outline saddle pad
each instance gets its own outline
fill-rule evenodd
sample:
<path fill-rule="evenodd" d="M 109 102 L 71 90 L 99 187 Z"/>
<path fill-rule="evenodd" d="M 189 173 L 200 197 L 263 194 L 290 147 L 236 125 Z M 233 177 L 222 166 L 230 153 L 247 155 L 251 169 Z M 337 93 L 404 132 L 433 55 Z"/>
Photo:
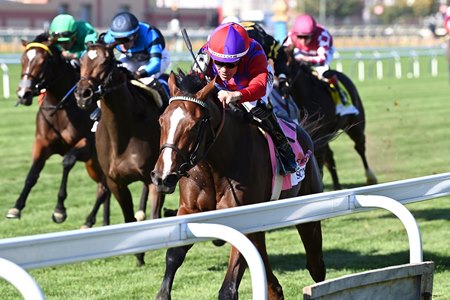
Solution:
<path fill-rule="evenodd" d="M 278 121 L 294 152 L 298 165 L 296 172 L 283 176 L 279 175 L 278 168 L 279 170 L 278 161 L 275 152 L 275 147 L 269 134 L 265 133 L 268 143 L 272 167 L 272 195 L 271 200 L 278 199 L 281 191 L 287 190 L 300 183 L 305 178 L 305 167 L 312 153 L 309 149 L 306 154 L 305 154 L 297 139 L 296 132 L 296 124 L 280 119 Z"/>
<path fill-rule="evenodd" d="M 138 80 L 133 79 L 129 81 L 134 85 L 140 88 L 153 97 L 158 108 L 160 108 L 164 105 L 163 104 L 161 97 L 157 91 L 149 87 L 145 84 L 139 80 Z"/>

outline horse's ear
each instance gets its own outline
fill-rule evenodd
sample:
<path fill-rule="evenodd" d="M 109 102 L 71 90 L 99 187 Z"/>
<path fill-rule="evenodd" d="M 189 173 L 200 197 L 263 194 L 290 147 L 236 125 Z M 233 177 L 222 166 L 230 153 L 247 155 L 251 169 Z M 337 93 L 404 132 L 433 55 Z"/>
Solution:
<path fill-rule="evenodd" d="M 172 96 L 177 95 L 180 91 L 180 90 L 177 86 L 177 82 L 175 73 L 172 70 L 169 76 L 168 83 L 171 97 Z"/>
<path fill-rule="evenodd" d="M 214 77 L 206 86 L 196 93 L 196 98 L 203 101 L 215 87 L 215 83 L 216 77 Z"/>
<path fill-rule="evenodd" d="M 52 36 L 54 37 L 50 37 L 49 40 L 48 46 L 53 45 L 57 43 L 58 37 L 56 36 Z"/>
<path fill-rule="evenodd" d="M 21 38 L 21 42 L 24 47 L 26 47 L 28 43 L 26 40 L 22 39 Z"/>

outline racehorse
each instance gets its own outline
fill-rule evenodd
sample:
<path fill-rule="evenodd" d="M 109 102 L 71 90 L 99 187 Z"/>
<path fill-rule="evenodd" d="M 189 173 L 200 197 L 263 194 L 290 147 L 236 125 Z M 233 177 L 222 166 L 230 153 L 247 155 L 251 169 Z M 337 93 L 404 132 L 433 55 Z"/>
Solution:
<path fill-rule="evenodd" d="M 328 83 L 321 80 L 313 73 L 309 65 L 297 62 L 291 55 L 288 55 L 288 63 L 291 76 L 290 89 L 290 93 L 299 107 L 301 114 L 301 118 L 307 115 L 309 121 L 320 123 L 319 129 L 312 136 L 313 140 L 317 141 L 315 152 L 320 169 L 325 165 L 331 174 L 334 189 L 337 190 L 341 189 L 335 162 L 332 151 L 327 140 L 330 134 L 332 135 L 340 130 L 344 130 L 355 143 L 354 147 L 361 158 L 364 166 L 367 184 L 377 184 L 376 176 L 369 166 L 365 153 L 366 149 L 365 126 L 365 114 L 362 102 L 358 92 L 352 81 L 343 73 L 333 70 L 328 71 L 336 74 L 340 82 L 348 93 L 354 106 L 358 109 L 359 115 L 347 115 L 341 116 L 335 114 L 335 107 Z M 320 137 L 324 137 L 322 141 Z"/>
<path fill-rule="evenodd" d="M 78 106 L 85 109 L 93 106 L 99 99 L 102 113 L 96 132 L 96 147 L 99 158 L 100 165 L 106 176 L 108 185 L 121 207 L 125 222 L 132 222 L 139 218 L 134 216 L 132 196 L 128 187 L 131 182 L 142 181 L 145 189 L 149 190 L 152 210 L 151 218 L 160 218 L 165 196 L 156 191 L 156 187 L 151 184 L 150 172 L 153 168 L 159 153 L 160 128 L 158 120 L 162 110 L 160 96 L 155 90 L 151 89 L 144 93 L 130 82 L 130 72 L 121 66 L 115 58 L 113 50 L 116 44 L 105 44 L 100 37 L 98 44 L 89 44 L 86 54 L 81 58 L 81 77 L 75 92 Z M 137 265 L 144 264 L 143 256 L 137 255 Z"/>
<path fill-rule="evenodd" d="M 161 152 L 152 174 L 153 181 L 161 192 L 172 193 L 179 182 L 180 203 L 177 215 L 182 215 L 263 202 L 271 200 L 272 180 L 272 171 L 266 139 L 255 124 L 251 123 L 240 113 L 222 107 L 217 98 L 217 92 L 214 87 L 214 80 L 207 84 L 196 74 L 185 75 L 181 72 L 177 75 L 170 73 L 169 82 L 171 101 L 160 118 L 161 130 Z M 307 258 L 307 268 L 315 282 L 325 279 L 325 266 L 322 256 L 322 238 L 320 221 L 295 225 L 305 246 Z M 246 267 L 245 259 L 235 248 L 231 247 L 228 270 L 219 293 L 219 299 L 237 299 L 239 285 Z M 282 192 L 280 198 L 284 198 L 322 192 L 321 175 L 313 154 L 306 166 L 304 179 L 300 184 Z M 168 249 L 166 256 L 166 270 L 157 299 L 169 299 L 175 274 L 192 245 Z M 264 231 L 247 235 L 257 248 L 263 259 L 266 268 L 270 299 L 283 299 L 282 288 L 270 267 L 266 250 Z M 312 150 L 313 144 L 306 132 L 297 127 L 297 134 L 303 137 L 301 141 L 302 148 Z"/>
<path fill-rule="evenodd" d="M 33 96 L 39 95 L 42 89 L 46 89 L 37 113 L 35 138 L 32 154 L 32 164 L 25 181 L 25 185 L 13 208 L 6 213 L 7 218 L 20 218 L 28 196 L 31 190 L 36 183 L 47 159 L 54 154 L 64 155 L 62 178 L 58 194 L 57 204 L 52 216 L 54 222 L 61 223 L 66 220 L 67 214 L 64 202 L 67 196 L 67 186 L 68 176 L 76 161 L 81 161 L 85 162 L 86 169 L 91 178 L 97 182 L 97 198 L 93 209 L 86 219 L 84 227 L 92 227 L 95 223 L 95 217 L 100 205 L 104 202 L 104 210 L 103 225 L 109 225 L 109 206 L 110 192 L 106 185 L 105 179 L 98 163 L 94 145 L 94 136 L 90 130 L 92 123 L 89 117 L 89 111 L 82 110 L 77 107 L 73 94 L 67 94 L 79 79 L 79 73 L 62 57 L 61 52 L 55 45 L 55 40 L 49 41 L 47 34 L 40 34 L 32 42 L 22 41 L 25 50 L 21 57 L 22 72 L 21 80 L 17 89 L 18 103 L 28 106 L 32 104 Z"/>

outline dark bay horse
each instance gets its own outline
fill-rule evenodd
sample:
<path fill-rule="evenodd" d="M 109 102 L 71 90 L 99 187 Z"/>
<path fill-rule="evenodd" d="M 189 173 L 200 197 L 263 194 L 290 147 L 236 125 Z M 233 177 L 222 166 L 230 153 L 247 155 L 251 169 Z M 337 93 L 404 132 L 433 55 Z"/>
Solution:
<path fill-rule="evenodd" d="M 241 115 L 229 109 L 224 109 L 218 100 L 213 80 L 208 85 L 196 75 L 183 75 L 180 71 L 180 75 L 170 74 L 169 85 L 172 97 L 169 105 L 161 116 L 161 152 L 152 174 L 153 182 L 158 185 L 159 191 L 172 194 L 178 181 L 180 195 L 178 215 L 182 215 L 218 209 L 228 208 L 268 201 L 271 199 L 272 173 L 267 141 L 255 124 L 251 123 Z M 306 249 L 307 261 L 307 268 L 315 282 L 325 279 L 325 267 L 322 254 L 322 238 L 320 221 L 296 226 Z M 219 299 L 237 299 L 239 285 L 246 267 L 246 263 L 243 257 L 235 248 L 231 247 L 228 270 L 219 293 Z M 166 270 L 157 299 L 169 299 L 175 274 L 183 262 L 188 251 L 193 245 L 168 249 L 166 256 Z M 306 166 L 305 179 L 298 185 L 289 190 L 283 191 L 280 198 L 284 198 L 322 192 L 322 184 L 320 171 L 313 155 Z M 283 299 L 283 291 L 269 264 L 264 231 L 247 235 L 257 248 L 263 259 L 267 275 L 269 293 L 269 299 Z M 305 131 L 298 128 L 297 133 L 304 138 L 301 142 L 303 149 L 312 149 L 313 143 Z"/>
<path fill-rule="evenodd" d="M 149 94 L 143 94 L 141 89 L 131 84 L 128 70 L 120 67 L 114 55 L 114 44 L 104 44 L 100 38 L 98 43 L 89 45 L 86 53 L 81 59 L 81 78 L 75 91 L 78 106 L 82 108 L 94 107 L 96 100 L 100 100 L 102 114 L 95 134 L 97 151 L 101 167 L 107 178 L 107 184 L 116 198 L 122 210 L 125 222 L 133 222 L 138 218 L 134 216 L 132 196 L 128 187 L 130 183 L 141 180 L 144 184 L 144 191 L 141 201 L 141 210 L 145 209 L 145 205 L 142 200 L 147 200 L 148 191 L 150 191 L 152 218 L 160 218 L 165 196 L 156 191 L 156 187 L 152 185 L 150 174 L 158 157 L 159 151 L 160 128 L 158 120 L 162 110 L 159 94 L 154 90 L 149 90 Z M 138 257 L 138 265 L 144 264 L 143 254 Z"/>
<path fill-rule="evenodd" d="M 298 63 L 289 55 L 289 66 L 291 77 L 290 92 L 294 100 L 299 107 L 302 119 L 306 114 L 308 122 L 316 122 L 320 124 L 319 129 L 312 135 L 313 141 L 319 141 L 316 145 L 315 152 L 320 169 L 325 165 L 330 172 L 335 190 L 341 189 L 335 162 L 332 151 L 327 140 L 329 135 L 332 135 L 342 129 L 355 143 L 354 147 L 361 158 L 364 166 L 367 184 L 376 184 L 377 180 L 375 175 L 369 166 L 365 153 L 366 149 L 365 126 L 365 114 L 362 102 L 354 83 L 344 74 L 331 69 L 327 72 L 334 72 L 350 97 L 353 104 L 359 111 L 359 115 L 346 115 L 344 116 L 336 115 L 332 96 L 329 89 L 328 83 L 321 80 L 313 74 L 309 65 Z"/>
<path fill-rule="evenodd" d="M 76 161 L 81 161 L 85 162 L 86 169 L 91 178 L 98 183 L 97 188 L 97 199 L 93 209 L 87 218 L 84 226 L 89 227 L 94 226 L 96 214 L 101 204 L 105 203 L 103 225 L 109 225 L 109 205 L 110 193 L 106 185 L 106 181 L 98 163 L 94 143 L 94 134 L 90 131 L 92 123 L 89 117 L 89 111 L 82 110 L 77 107 L 73 94 L 65 97 L 67 93 L 76 83 L 79 79 L 79 73 L 62 57 L 61 52 L 54 44 L 55 41 L 49 41 L 47 34 L 41 34 L 32 42 L 21 41 L 26 49 L 21 58 L 22 71 L 21 80 L 17 89 L 17 94 L 19 98 L 19 103 L 28 106 L 32 104 L 33 96 L 39 95 L 42 89 L 46 89 L 42 102 L 39 106 L 36 118 L 36 128 L 32 154 L 32 164 L 25 181 L 25 185 L 13 208 L 6 213 L 6 218 L 20 218 L 28 196 L 32 188 L 37 182 L 40 173 L 49 157 L 55 154 L 63 155 L 63 173 L 59 190 L 57 204 L 52 216 L 53 221 L 57 223 L 64 222 L 67 216 L 64 200 L 67 196 L 67 186 L 68 176 Z"/>

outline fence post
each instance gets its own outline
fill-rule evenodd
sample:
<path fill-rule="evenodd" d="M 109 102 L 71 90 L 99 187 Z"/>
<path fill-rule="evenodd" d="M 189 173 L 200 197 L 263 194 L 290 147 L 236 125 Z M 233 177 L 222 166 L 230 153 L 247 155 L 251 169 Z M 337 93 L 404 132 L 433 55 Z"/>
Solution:
<path fill-rule="evenodd" d="M 244 257 L 250 270 L 251 275 L 253 300 L 259 300 L 268 299 L 268 291 L 266 275 L 264 264 L 259 253 L 255 247 L 245 235 L 238 231 L 230 227 L 223 225 L 207 223 L 187 223 L 187 235 L 191 234 L 195 237 L 201 238 L 205 237 L 210 238 L 217 238 L 228 242 L 234 246 Z"/>
<path fill-rule="evenodd" d="M 358 62 L 358 77 L 359 81 L 364 81 L 365 77 L 365 67 L 364 62 L 361 58 L 362 56 L 361 52 L 357 52 L 356 55 Z"/>
<path fill-rule="evenodd" d="M 0 278 L 3 278 L 10 283 L 15 286 L 17 290 L 21 293 L 25 300 L 41 300 L 45 299 L 42 291 L 33 278 L 23 269 L 19 266 L 12 262 L 3 258 L 0 258 Z"/>
<path fill-rule="evenodd" d="M 10 96 L 10 87 L 9 72 L 8 67 L 5 63 L 1 63 L 0 65 L 3 72 L 3 94 L 4 98 L 8 99 Z"/>
<path fill-rule="evenodd" d="M 416 221 L 414 217 L 404 205 L 393 199 L 385 196 L 365 195 L 354 195 L 355 201 L 355 207 L 373 207 L 382 208 L 388 210 L 396 215 L 402 222 L 407 232 L 409 241 L 410 253 L 410 263 L 420 263 L 423 261 L 422 254 L 422 244 L 420 232 Z"/>

